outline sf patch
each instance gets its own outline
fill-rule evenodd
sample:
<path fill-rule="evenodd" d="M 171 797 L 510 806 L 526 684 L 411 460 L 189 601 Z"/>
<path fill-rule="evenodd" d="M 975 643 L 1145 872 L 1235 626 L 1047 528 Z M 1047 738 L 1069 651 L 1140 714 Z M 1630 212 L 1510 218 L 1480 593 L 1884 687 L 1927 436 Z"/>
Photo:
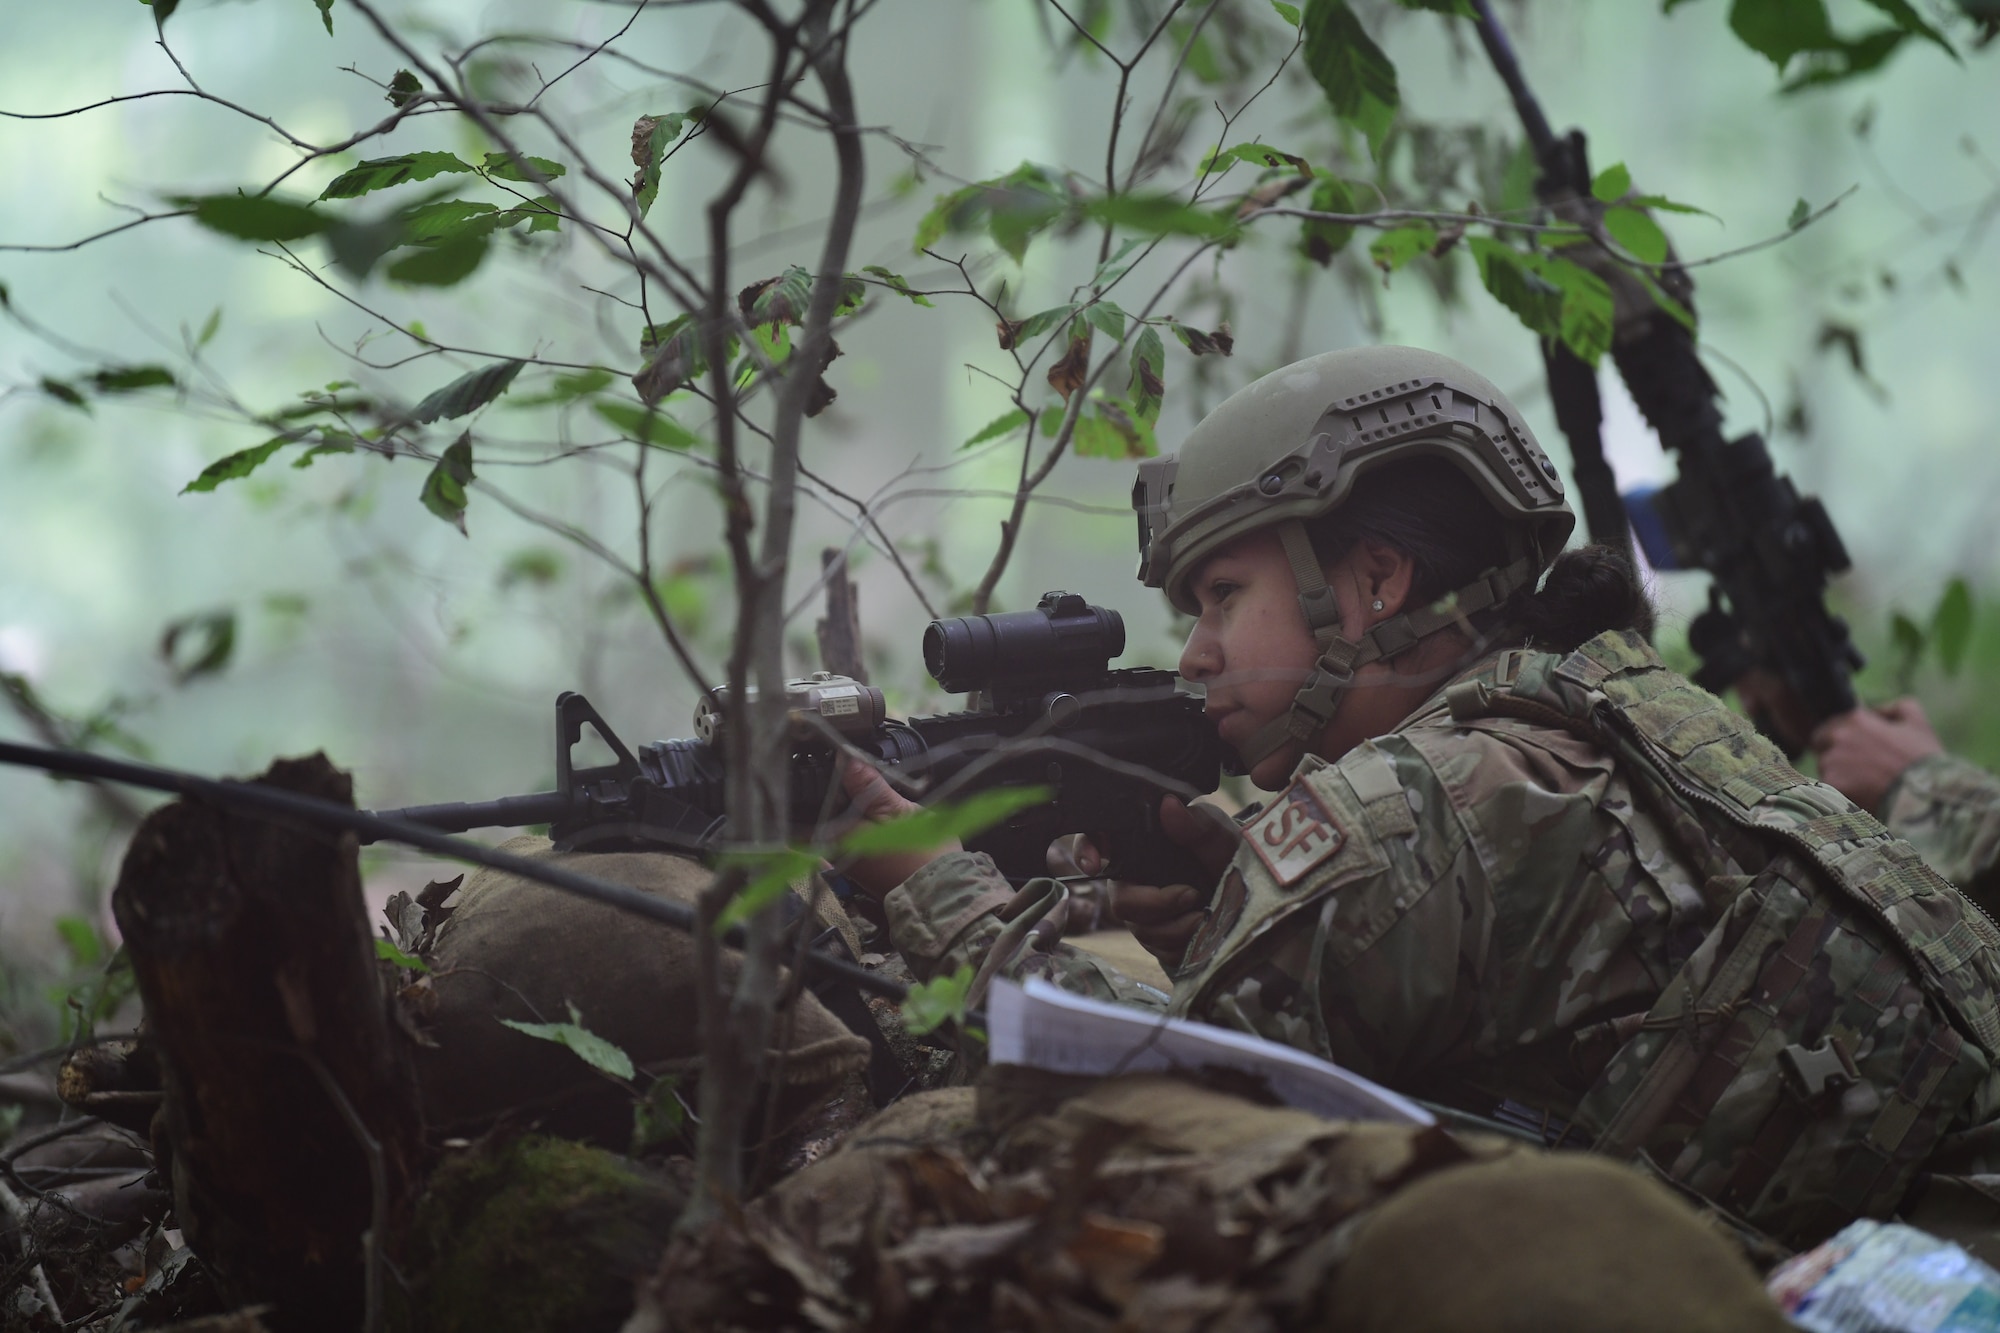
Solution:
<path fill-rule="evenodd" d="M 1280 886 L 1289 886 L 1340 849 L 1346 838 L 1315 793 L 1302 779 L 1297 779 L 1244 831 L 1247 843 Z"/>

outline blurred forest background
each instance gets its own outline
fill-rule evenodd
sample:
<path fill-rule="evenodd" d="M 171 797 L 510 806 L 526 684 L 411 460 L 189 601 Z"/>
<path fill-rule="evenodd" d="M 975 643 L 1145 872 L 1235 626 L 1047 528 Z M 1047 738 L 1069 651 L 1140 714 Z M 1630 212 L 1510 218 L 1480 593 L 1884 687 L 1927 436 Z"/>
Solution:
<path fill-rule="evenodd" d="M 293 468 L 294 453 L 207 492 L 182 493 L 204 468 L 268 435 L 246 421 L 316 392 L 414 403 L 484 359 L 418 354 L 432 341 L 513 357 L 555 349 L 630 374 L 641 320 L 573 229 L 502 232 L 474 279 L 449 288 L 317 280 L 276 253 L 173 218 L 51 253 L 177 196 L 255 188 L 298 158 L 268 126 L 191 97 L 157 97 L 48 120 L 0 119 L 0 285 L 0 670 L 16 682 L 0 733 L 28 738 L 43 728 L 205 773 L 254 773 L 274 756 L 322 749 L 353 774 L 362 806 L 483 798 L 549 787 L 556 692 L 580 688 L 629 742 L 690 733 L 695 694 L 628 581 L 514 510 L 525 504 L 613 545 L 631 539 L 631 487 L 607 468 L 541 466 L 549 450 L 604 430 L 535 367 L 477 420 L 488 443 L 461 530 L 423 504 L 424 466 L 355 455 Z M 1767 431 L 1781 468 L 1827 504 L 1855 560 L 1834 595 L 1872 661 L 1863 689 L 1873 699 L 1914 688 L 1953 747 L 1999 764 L 2000 472 L 1990 392 L 2000 357 L 2000 257 L 1989 242 L 2000 199 L 2000 60 L 1954 4 L 1915 2 L 1958 48 L 1909 39 L 1866 74 L 1801 89 L 1730 27 L 1731 4 L 1519 0 L 1499 5 L 1552 123 L 1587 130 L 1595 167 L 1625 162 L 1637 187 L 1708 211 L 1659 215 L 1681 256 L 1695 259 L 1781 235 L 1781 242 L 1697 271 L 1702 344 L 1736 430 Z M 809 484 L 790 581 L 796 666 L 811 670 L 820 548 L 852 545 L 870 669 L 902 712 L 942 707 L 915 649 L 930 612 L 957 613 L 988 566 L 1022 466 L 1018 442 L 965 443 L 1014 406 L 993 373 L 1020 378 L 981 303 L 938 297 L 929 308 L 880 288 L 839 334 L 835 403 L 806 427 L 806 464 L 844 494 L 872 498 L 876 526 L 858 534 L 851 506 Z M 881 0 L 857 30 L 853 67 L 869 157 L 866 205 L 850 268 L 879 264 L 923 291 L 962 284 L 952 266 L 912 252 L 912 237 L 938 194 L 1034 162 L 1100 172 L 1119 70 L 1048 8 L 1025 0 Z M 1479 367 L 1512 395 L 1560 462 L 1535 337 L 1485 292 L 1466 246 L 1385 272 L 1359 240 L 1320 267 L 1289 222 L 1256 228 L 1179 276 L 1160 310 L 1235 337 L 1233 355 L 1192 358 L 1169 340 L 1156 439 L 1166 451 L 1224 394 L 1297 356 L 1372 340 L 1430 345 Z M 1353 6 L 1399 72 L 1402 108 L 1378 155 L 1334 118 L 1297 61 L 1226 134 L 1304 154 L 1350 181 L 1360 206 L 1518 207 L 1527 179 L 1507 96 L 1462 20 L 1381 3 Z M 380 8 L 432 50 L 497 33 L 548 33 L 571 46 L 495 41 L 471 56 L 469 81 L 533 88 L 632 20 L 624 45 L 653 64 L 596 60 L 546 92 L 604 172 L 623 175 L 634 118 L 706 100 L 658 70 L 694 71 L 709 88 L 753 85 L 760 53 L 721 5 L 544 4 L 541 0 L 397 0 Z M 98 961 L 129 810 L 29 772 L 0 771 L 0 966 L 16 996 L 4 1041 L 20 1047 L 53 1034 L 51 989 Z M 399 56 L 343 5 L 297 0 L 182 0 L 167 27 L 173 54 L 206 89 L 324 144 L 379 121 Z M 1124 611 L 1129 663 L 1172 664 L 1179 633 L 1163 603 L 1134 582 L 1129 460 L 1071 455 L 1034 505 L 993 607 L 1016 610 L 1058 586 Z M 185 84 L 133 0 L 5 1 L 0 27 L 0 112 L 43 113 Z M 1162 118 L 1162 187 L 1192 178 L 1222 132 L 1213 109 L 1269 73 L 1295 39 L 1283 5 L 1217 0 L 1233 17 L 1186 50 L 1186 76 Z M 716 672 L 732 619 L 716 502 L 700 467 L 665 480 L 653 521 L 660 597 Z M 831 168 L 823 145 L 805 141 L 774 156 L 740 219 L 742 275 L 813 263 Z M 1020 266 L 985 247 L 970 274 L 1016 318 L 1064 300 L 1099 258 L 1095 230 L 1030 248 Z M 720 134 L 692 140 L 662 184 L 652 223 L 694 257 L 702 253 L 701 203 L 731 163 Z M 307 200 L 364 154 L 490 150 L 459 118 L 411 119 L 389 143 L 314 162 L 286 189 Z M 1673 475 L 1606 361 L 1607 447 L 1625 487 Z M 1704 595 L 1703 575 L 1659 575 L 1669 652 Z M 363 862 L 378 893 L 422 885 L 432 866 L 374 849 Z M 1124 0 L 1069 7 L 1115 50 L 1130 50 Z M 165 366 L 175 383 L 83 393 L 95 371 Z M 1893 6 L 1830 0 L 1836 29 L 1878 28 Z M 1170 59 L 1133 77 L 1138 117 L 1158 98 Z M 1840 206 L 1787 237 L 1796 206 Z M 947 233 L 934 251 L 953 258 L 979 248 Z M 292 247 L 318 273 L 325 253 L 308 239 Z"/>

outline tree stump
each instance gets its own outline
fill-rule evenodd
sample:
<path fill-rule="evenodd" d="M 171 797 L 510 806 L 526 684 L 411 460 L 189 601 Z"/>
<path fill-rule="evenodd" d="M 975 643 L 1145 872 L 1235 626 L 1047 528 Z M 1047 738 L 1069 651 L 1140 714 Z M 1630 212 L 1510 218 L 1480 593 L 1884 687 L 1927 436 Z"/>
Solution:
<path fill-rule="evenodd" d="M 421 1117 L 410 1061 L 373 948 L 351 834 L 181 800 L 153 812 L 138 828 L 112 898 L 159 1052 L 166 1097 L 155 1140 L 170 1174 L 180 1228 L 232 1303 L 270 1303 L 277 1328 L 354 1330 L 379 1316 L 382 1266 L 369 1258 L 406 1213 L 420 1178 Z M 257 781 L 351 806 L 351 780 L 321 755 L 278 761 Z"/>

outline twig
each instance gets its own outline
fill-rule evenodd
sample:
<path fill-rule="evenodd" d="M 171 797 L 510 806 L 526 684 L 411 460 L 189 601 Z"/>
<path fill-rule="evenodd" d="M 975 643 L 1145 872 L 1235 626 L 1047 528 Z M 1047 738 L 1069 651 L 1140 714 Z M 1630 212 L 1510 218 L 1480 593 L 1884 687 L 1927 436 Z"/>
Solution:
<path fill-rule="evenodd" d="M 12 1190 L 4 1182 L 0 1182 L 0 1204 L 20 1228 L 21 1242 L 24 1259 L 33 1265 L 31 1270 L 36 1286 L 36 1293 L 58 1325 L 66 1322 L 46 1275 L 44 1268 L 36 1254 L 29 1212 Z"/>

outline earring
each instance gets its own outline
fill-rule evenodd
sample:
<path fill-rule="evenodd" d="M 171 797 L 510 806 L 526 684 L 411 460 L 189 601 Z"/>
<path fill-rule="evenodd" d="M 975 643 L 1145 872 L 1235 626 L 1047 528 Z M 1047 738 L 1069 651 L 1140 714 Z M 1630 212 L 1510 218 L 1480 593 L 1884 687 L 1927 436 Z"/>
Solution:
<path fill-rule="evenodd" d="M 1384 603 L 1380 598 L 1373 600 L 1372 605 L 1373 610 L 1378 612 L 1384 609 Z"/>

